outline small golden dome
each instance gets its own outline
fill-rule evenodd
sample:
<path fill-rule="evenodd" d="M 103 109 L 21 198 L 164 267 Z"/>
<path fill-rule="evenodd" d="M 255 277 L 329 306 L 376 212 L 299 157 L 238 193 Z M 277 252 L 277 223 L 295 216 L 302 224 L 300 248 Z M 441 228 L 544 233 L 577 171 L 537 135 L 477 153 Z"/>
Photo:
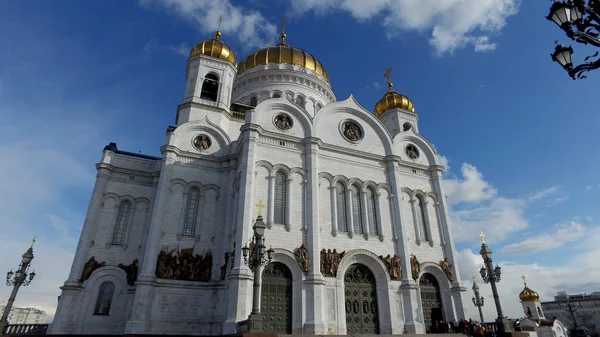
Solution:
<path fill-rule="evenodd" d="M 387 68 L 384 77 L 386 77 L 388 81 L 387 85 L 388 87 L 388 91 L 376 104 L 374 110 L 374 115 L 379 118 L 384 112 L 391 109 L 398 108 L 413 112 L 415 111 L 413 103 L 408 97 L 397 92 L 392 89 L 393 85 L 390 79 L 391 75 L 392 68 Z"/>
<path fill-rule="evenodd" d="M 235 53 L 231 50 L 232 49 L 220 40 L 221 35 L 221 31 L 216 31 L 215 35 L 215 39 L 208 40 L 197 44 L 190 52 L 190 58 L 199 55 L 204 55 L 225 60 L 236 66 L 236 62 L 237 64 Z"/>
<path fill-rule="evenodd" d="M 415 111 L 413 103 L 409 98 L 395 91 L 390 90 L 377 102 L 374 109 L 374 113 L 376 117 L 380 117 L 385 111 L 395 108 L 399 108 L 413 112 Z"/>
<path fill-rule="evenodd" d="M 525 282 L 525 287 L 521 293 L 519 295 L 520 300 L 524 302 L 535 302 L 539 301 L 539 294 L 533 290 L 528 287 L 526 283 Z"/>

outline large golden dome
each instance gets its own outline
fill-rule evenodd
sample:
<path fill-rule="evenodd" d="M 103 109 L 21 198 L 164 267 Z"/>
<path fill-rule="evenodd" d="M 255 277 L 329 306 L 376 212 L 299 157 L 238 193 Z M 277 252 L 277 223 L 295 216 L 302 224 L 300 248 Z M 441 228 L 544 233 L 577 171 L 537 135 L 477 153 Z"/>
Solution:
<path fill-rule="evenodd" d="M 521 293 L 519 295 L 520 300 L 524 302 L 535 302 L 539 301 L 539 294 L 533 290 L 528 287 L 526 283 L 525 282 L 525 287 Z"/>
<path fill-rule="evenodd" d="M 197 44 L 190 52 L 190 57 L 200 55 L 204 55 L 221 59 L 228 61 L 236 67 L 236 58 L 235 53 L 231 50 L 232 49 L 220 40 L 221 32 L 217 31 L 215 34 L 215 39 L 208 40 Z"/>
<path fill-rule="evenodd" d="M 300 49 L 294 48 L 285 43 L 286 34 L 282 32 L 281 36 L 282 42 L 277 45 L 261 49 L 250 55 L 238 65 L 238 75 L 242 74 L 245 71 L 260 65 L 266 65 L 272 63 L 276 63 L 280 64 L 287 63 L 300 66 L 312 71 L 319 75 L 324 77 L 327 83 L 330 83 L 329 75 L 321 63 L 313 56 Z"/>

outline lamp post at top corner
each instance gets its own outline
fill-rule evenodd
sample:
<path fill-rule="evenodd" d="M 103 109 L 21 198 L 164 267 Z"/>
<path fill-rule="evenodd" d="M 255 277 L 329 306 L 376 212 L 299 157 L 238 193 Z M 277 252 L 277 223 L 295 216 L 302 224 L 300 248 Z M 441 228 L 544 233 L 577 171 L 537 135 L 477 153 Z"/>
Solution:
<path fill-rule="evenodd" d="M 546 18 L 554 23 L 572 40 L 582 44 L 600 47 L 600 0 L 588 0 L 586 5 L 585 0 L 566 0 L 564 1 L 554 1 L 550 8 L 550 12 Z M 587 77 L 583 73 L 600 68 L 600 60 L 598 51 L 593 55 L 586 57 L 583 64 L 573 66 L 572 60 L 573 48 L 560 45 L 556 42 L 555 52 L 551 54 L 552 60 L 556 62 L 574 79 L 583 79 Z"/>
<path fill-rule="evenodd" d="M 252 228 L 254 234 L 249 248 L 247 244 L 242 248 L 242 252 L 244 259 L 244 263 L 253 271 L 254 277 L 252 310 L 248 320 L 250 332 L 263 332 L 263 327 L 262 323 L 263 321 L 260 311 L 261 270 L 262 267 L 268 265 L 272 260 L 274 251 L 272 248 L 266 249 L 264 242 L 264 235 L 267 227 L 262 218 L 262 210 L 265 206 L 261 201 L 256 205 L 259 209 L 257 218 Z M 265 252 L 267 253 L 266 259 Z"/>
<path fill-rule="evenodd" d="M 8 324 L 8 317 L 11 310 L 19 289 L 22 286 L 28 286 L 34 278 L 36 274 L 35 272 L 28 273 L 30 264 L 34 257 L 33 252 L 33 245 L 35 242 L 35 237 L 34 237 L 31 245 L 27 251 L 22 256 L 22 260 L 16 272 L 9 271 L 6 276 L 6 285 L 14 287 L 0 319 L 0 335 L 3 335 L 5 329 Z"/>
<path fill-rule="evenodd" d="M 480 231 L 480 235 L 482 243 L 480 253 L 484 261 L 484 265 L 480 270 L 480 275 L 485 283 L 490 283 L 498 316 L 496 320 L 498 333 L 501 335 L 512 332 L 513 330 L 512 326 L 508 320 L 504 315 L 502 309 L 496 285 L 501 279 L 501 267 L 497 265 L 494 268 L 492 260 L 492 252 L 485 242 L 485 235 Z"/>

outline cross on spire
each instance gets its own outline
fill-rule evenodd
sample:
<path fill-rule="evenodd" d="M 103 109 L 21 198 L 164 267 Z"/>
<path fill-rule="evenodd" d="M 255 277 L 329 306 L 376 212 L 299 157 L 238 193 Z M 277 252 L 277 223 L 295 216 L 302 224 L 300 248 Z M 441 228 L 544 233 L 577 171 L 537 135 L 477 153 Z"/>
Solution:
<path fill-rule="evenodd" d="M 392 68 L 386 68 L 386 71 L 384 77 L 387 78 L 388 83 L 387 84 L 389 90 L 391 91 L 393 85 L 391 81 L 391 74 Z"/>
<path fill-rule="evenodd" d="M 525 286 L 527 286 L 526 280 L 526 276 L 524 275 L 522 275 L 521 279 L 522 277 L 523 281 Z"/>
<path fill-rule="evenodd" d="M 32 242 L 30 248 L 32 248 L 36 240 L 36 238 L 34 235 L 34 239 L 33 237 Z"/>
<path fill-rule="evenodd" d="M 485 244 L 485 234 L 482 232 L 480 232 L 479 235 L 481 238 L 482 245 L 483 244 Z"/>
<path fill-rule="evenodd" d="M 258 216 L 261 217 L 262 215 L 262 208 L 266 207 L 266 205 L 262 203 L 262 200 L 259 200 L 259 203 L 255 205 L 258 209 Z"/>
<path fill-rule="evenodd" d="M 287 36 L 285 33 L 285 24 L 287 20 L 287 17 L 284 17 L 282 20 L 281 27 L 280 25 L 281 31 L 280 35 L 281 41 L 279 45 L 286 46 L 285 40 Z"/>
<path fill-rule="evenodd" d="M 218 26 L 217 32 L 216 30 L 215 35 L 216 40 L 219 40 L 222 34 L 221 33 L 220 29 L 222 20 L 222 16 L 220 16 Z"/>
<path fill-rule="evenodd" d="M 476 279 L 476 277 L 477 276 L 473 275 L 472 276 L 473 283 L 475 283 Z"/>

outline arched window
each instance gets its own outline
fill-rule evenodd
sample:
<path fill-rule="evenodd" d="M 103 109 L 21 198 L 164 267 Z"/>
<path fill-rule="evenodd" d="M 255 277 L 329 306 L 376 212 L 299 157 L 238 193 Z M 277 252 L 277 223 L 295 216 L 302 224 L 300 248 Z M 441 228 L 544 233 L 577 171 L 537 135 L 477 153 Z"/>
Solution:
<path fill-rule="evenodd" d="M 217 97 L 219 86 L 219 79 L 216 75 L 211 73 L 205 76 L 202 87 L 201 92 L 201 98 L 207 100 L 213 101 L 217 101 Z"/>
<path fill-rule="evenodd" d="M 188 194 L 186 207 L 185 212 L 183 230 L 182 235 L 187 236 L 194 236 L 198 215 L 200 192 L 198 188 L 194 187 L 189 190 Z"/>
<path fill-rule="evenodd" d="M 129 221 L 132 205 L 130 201 L 123 201 L 118 208 L 118 212 L 113 235 L 112 240 L 112 245 L 124 245 L 125 236 L 127 229 Z"/>
<path fill-rule="evenodd" d="M 379 235 L 378 228 L 378 220 L 376 210 L 376 205 L 375 192 L 370 186 L 367 190 L 367 210 L 369 225 L 370 233 L 375 235 Z"/>
<path fill-rule="evenodd" d="M 346 190 L 344 185 L 339 181 L 336 186 L 337 200 L 337 212 L 338 230 L 341 232 L 348 232 L 348 225 L 346 209 Z"/>
<path fill-rule="evenodd" d="M 279 93 L 274 93 L 272 97 L 273 98 L 280 98 L 281 96 L 281 94 Z"/>
<path fill-rule="evenodd" d="M 316 111 L 318 111 L 323 107 L 321 103 L 317 103 L 316 107 Z"/>
<path fill-rule="evenodd" d="M 360 189 L 356 185 L 352 185 L 351 190 L 352 188 L 352 212 L 354 227 L 354 232 L 360 234 L 364 233 L 363 229 L 362 214 Z"/>
<path fill-rule="evenodd" d="M 303 96 L 297 96 L 296 101 L 297 104 L 303 108 L 305 108 L 305 100 Z"/>
<path fill-rule="evenodd" d="M 251 98 L 250 101 L 250 106 L 255 107 L 256 107 L 258 103 L 257 96 L 256 98 L 255 96 Z"/>
<path fill-rule="evenodd" d="M 106 281 L 108 282 L 103 282 L 100 286 L 95 306 L 94 311 L 94 315 L 109 315 L 113 295 L 114 291 L 114 283 Z"/>
<path fill-rule="evenodd" d="M 421 238 L 422 241 L 427 241 L 429 240 L 429 236 L 427 231 L 425 217 L 425 208 L 424 210 L 425 205 L 424 201 L 421 196 L 416 196 L 417 202 L 417 220 Z"/>
<path fill-rule="evenodd" d="M 274 201 L 274 222 L 277 224 L 286 224 L 286 208 L 287 186 L 287 178 L 284 172 L 278 171 L 275 176 Z"/>

